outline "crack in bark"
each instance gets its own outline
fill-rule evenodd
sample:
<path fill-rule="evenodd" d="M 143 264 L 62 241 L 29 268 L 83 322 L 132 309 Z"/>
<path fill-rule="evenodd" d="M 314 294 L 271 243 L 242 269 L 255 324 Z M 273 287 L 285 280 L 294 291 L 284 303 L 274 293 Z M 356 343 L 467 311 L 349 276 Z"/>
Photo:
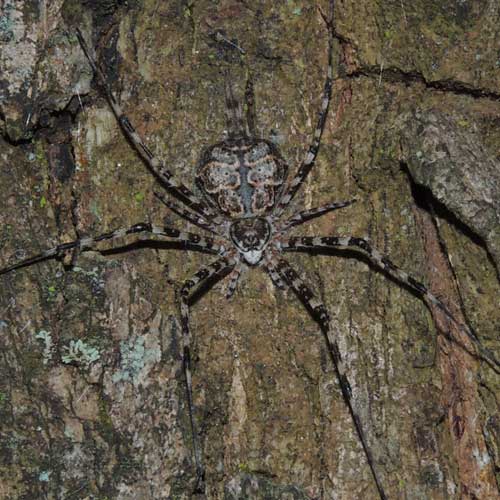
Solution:
<path fill-rule="evenodd" d="M 360 68 L 345 74 L 344 78 L 348 80 L 356 79 L 362 77 L 372 78 L 377 80 L 384 79 L 391 82 L 400 83 L 407 85 L 418 83 L 423 85 L 428 89 L 471 97 L 477 99 L 487 99 L 495 101 L 500 101 L 500 92 L 495 92 L 489 89 L 483 88 L 475 88 L 465 83 L 452 80 L 427 80 L 423 74 L 417 71 L 407 72 L 395 67 L 391 67 L 383 69 L 379 66 L 372 66 L 368 67 Z"/>
<path fill-rule="evenodd" d="M 30 144 L 37 140 L 42 132 L 50 135 L 55 132 L 60 128 L 68 128 L 63 125 L 64 119 L 69 116 L 70 126 L 74 125 L 78 116 L 87 102 L 86 95 L 72 95 L 68 100 L 66 106 L 62 109 L 54 109 L 50 110 L 42 108 L 38 114 L 38 120 L 35 122 L 30 122 L 30 127 L 25 130 L 26 135 L 18 139 L 14 139 L 10 137 L 5 128 L 1 131 L 0 136 L 8 145 L 15 147 Z M 0 120 L 6 122 L 7 119 L 0 108 Z"/>

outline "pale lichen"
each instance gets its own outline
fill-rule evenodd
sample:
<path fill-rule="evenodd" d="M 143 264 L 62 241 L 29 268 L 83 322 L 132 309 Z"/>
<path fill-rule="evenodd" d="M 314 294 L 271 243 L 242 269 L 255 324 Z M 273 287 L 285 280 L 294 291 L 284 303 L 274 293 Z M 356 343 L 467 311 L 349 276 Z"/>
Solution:
<path fill-rule="evenodd" d="M 141 373 L 146 366 L 152 362 L 160 361 L 161 353 L 158 348 L 145 348 L 145 336 L 141 336 L 134 339 L 125 340 L 120 343 L 121 361 L 121 369 L 114 374 L 112 378 L 113 382 L 117 383 L 121 381 L 131 382 L 135 384 L 139 382 Z"/>
<path fill-rule="evenodd" d="M 62 355 L 61 359 L 63 363 L 68 364 L 74 363 L 88 368 L 93 363 L 99 360 L 100 354 L 97 349 L 84 343 L 81 339 L 75 340 L 71 340 L 69 346 L 64 347 L 66 354 Z"/>
<path fill-rule="evenodd" d="M 51 361 L 53 352 L 53 342 L 52 338 L 51 333 L 43 329 L 35 334 L 35 338 L 43 341 L 43 364 L 46 365 Z"/>

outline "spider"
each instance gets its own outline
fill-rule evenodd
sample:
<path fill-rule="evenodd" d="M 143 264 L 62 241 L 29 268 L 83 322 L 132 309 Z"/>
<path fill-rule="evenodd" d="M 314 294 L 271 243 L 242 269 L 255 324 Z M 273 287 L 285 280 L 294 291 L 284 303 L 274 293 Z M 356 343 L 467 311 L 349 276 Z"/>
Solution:
<path fill-rule="evenodd" d="M 387 498 L 364 433 L 361 419 L 353 405 L 351 388 L 338 344 L 331 327 L 327 309 L 283 255 L 287 252 L 315 253 L 335 249 L 346 249 L 358 251 L 389 276 L 409 287 L 427 303 L 438 308 L 470 338 L 486 360 L 494 366 L 499 366 L 484 350 L 467 327 L 456 320 L 446 305 L 431 293 L 426 286 L 398 267 L 370 245 L 366 239 L 350 236 L 287 236 L 291 229 L 332 211 L 350 206 L 355 200 L 330 203 L 313 209 L 303 210 L 287 215 L 287 211 L 315 163 L 327 117 L 333 83 L 334 1 L 330 0 L 330 12 L 328 17 L 322 14 L 328 31 L 328 66 L 318 118 L 312 141 L 303 160 L 290 178 L 288 166 L 275 143 L 256 136 L 253 98 L 248 99 L 246 117 L 234 96 L 230 80 L 226 74 L 226 104 L 229 135 L 225 140 L 209 147 L 201 156 L 196 175 L 196 184 L 203 197 L 179 182 L 146 145 L 120 107 L 103 73 L 91 54 L 81 33 L 77 30 L 78 40 L 92 68 L 123 131 L 159 182 L 181 205 L 159 192 L 154 194 L 170 209 L 189 222 L 210 233 L 204 236 L 167 226 L 158 226 L 144 222 L 99 235 L 63 243 L 41 253 L 0 270 L 0 275 L 73 250 L 85 251 L 93 248 L 101 241 L 118 239 L 131 234 L 154 235 L 186 245 L 187 249 L 211 253 L 217 256 L 214 261 L 198 270 L 180 289 L 180 311 L 182 330 L 182 359 L 185 378 L 198 492 L 204 491 L 204 470 L 201 447 L 193 416 L 193 397 L 191 357 L 190 307 L 197 292 L 209 290 L 217 278 L 228 276 L 227 299 L 232 296 L 243 273 L 257 267 L 263 268 L 277 288 L 292 290 L 318 324 L 324 336 L 336 373 L 344 400 L 350 413 L 380 497 Z M 252 96 L 252 86 L 249 82 L 247 95 Z"/>

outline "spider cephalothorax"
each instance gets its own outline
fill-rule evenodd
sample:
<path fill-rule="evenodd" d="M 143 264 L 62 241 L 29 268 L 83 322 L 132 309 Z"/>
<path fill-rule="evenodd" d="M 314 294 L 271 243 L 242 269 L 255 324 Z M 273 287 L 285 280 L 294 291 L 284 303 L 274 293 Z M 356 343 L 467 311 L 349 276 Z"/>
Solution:
<path fill-rule="evenodd" d="M 230 227 L 230 233 L 231 239 L 241 253 L 248 264 L 254 265 L 260 262 L 264 251 L 271 238 L 271 225 L 265 218 L 257 217 L 240 219 L 233 222 Z"/>
<path fill-rule="evenodd" d="M 287 180 L 288 167 L 274 144 L 269 141 L 255 138 L 253 104 L 253 97 L 247 101 L 246 124 L 242 118 L 241 108 L 236 104 L 230 84 L 226 86 L 229 138 L 208 148 L 201 157 L 196 176 L 196 184 L 204 196 L 203 200 L 176 178 L 145 144 L 123 112 L 105 78 L 86 45 L 83 36 L 77 31 L 78 38 L 94 72 L 105 90 L 108 101 L 126 135 L 164 188 L 183 203 L 182 207 L 164 194 L 156 194 L 164 203 L 183 218 L 212 234 L 203 236 L 168 226 L 158 226 L 144 222 L 89 238 L 63 243 L 40 254 L 0 270 L 0 275 L 74 249 L 87 250 L 95 247 L 98 242 L 121 238 L 126 235 L 141 233 L 180 243 L 182 248 L 218 255 L 216 259 L 200 269 L 182 285 L 179 295 L 183 336 L 182 355 L 191 425 L 198 490 L 203 490 L 204 472 L 202 448 L 194 421 L 191 371 L 189 309 L 197 291 L 214 283 L 214 277 L 231 276 L 227 296 L 233 293 L 243 268 L 261 265 L 277 286 L 294 292 L 320 327 L 336 372 L 341 390 L 363 448 L 380 497 L 386 496 L 363 430 L 361 418 L 353 403 L 352 393 L 337 340 L 330 329 L 330 320 L 325 307 L 284 257 L 285 252 L 317 252 L 341 249 L 354 250 L 363 254 L 372 264 L 411 289 L 427 303 L 438 308 L 466 334 L 489 364 L 498 370 L 499 363 L 484 350 L 467 326 L 457 320 L 444 303 L 437 298 L 424 286 L 376 250 L 364 239 L 348 236 L 288 237 L 287 230 L 328 212 L 350 205 L 353 201 L 329 203 L 319 207 L 287 214 L 290 204 L 315 163 L 326 121 L 333 79 L 334 5 L 330 0 L 330 19 L 325 19 L 328 30 L 328 67 L 318 119 L 311 143 L 302 161 L 291 178 Z"/>

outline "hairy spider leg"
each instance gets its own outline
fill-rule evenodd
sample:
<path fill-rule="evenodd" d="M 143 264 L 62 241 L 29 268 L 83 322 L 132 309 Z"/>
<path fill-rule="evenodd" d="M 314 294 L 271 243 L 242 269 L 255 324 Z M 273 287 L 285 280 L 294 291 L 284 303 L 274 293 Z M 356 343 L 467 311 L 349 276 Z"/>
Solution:
<path fill-rule="evenodd" d="M 226 107 L 225 109 L 228 132 L 229 137 L 242 137 L 247 135 L 246 131 L 246 127 L 243 120 L 242 108 L 241 105 L 234 95 L 230 72 L 228 69 L 225 73 L 224 83 L 225 85 L 225 95 Z"/>
<path fill-rule="evenodd" d="M 297 296 L 316 322 L 318 323 L 325 338 L 329 353 L 332 360 L 343 397 L 352 419 L 359 438 L 371 472 L 381 499 L 386 500 L 387 498 L 380 480 L 376 471 L 372 454 L 366 439 L 360 417 L 353 406 L 351 386 L 348 379 L 338 344 L 333 335 L 330 329 L 330 319 L 326 308 L 322 302 L 316 298 L 309 286 L 301 279 L 297 273 L 285 259 L 279 259 L 275 261 L 271 258 L 269 262 L 269 267 L 281 277 Z"/>
<path fill-rule="evenodd" d="M 226 106 L 225 110 L 227 127 L 230 136 L 235 136 L 256 137 L 256 128 L 255 99 L 252 75 L 248 75 L 246 83 L 244 96 L 245 110 L 245 120 L 243 117 L 243 112 L 241 104 L 235 97 L 230 73 L 228 70 L 225 74 L 225 94 Z"/>
<path fill-rule="evenodd" d="M 294 226 L 300 225 L 310 220 L 321 216 L 334 210 L 340 209 L 351 205 L 357 201 L 354 199 L 349 201 L 339 202 L 335 202 L 319 207 L 301 211 L 296 213 L 291 217 L 279 225 L 279 232 L 283 232 Z"/>
<path fill-rule="evenodd" d="M 92 56 L 84 39 L 80 30 L 76 27 L 76 35 L 94 73 L 97 77 L 100 85 L 104 87 L 107 100 L 120 125 L 126 136 L 130 141 L 149 167 L 151 171 L 171 193 L 190 208 L 216 223 L 217 221 L 210 208 L 182 183 L 173 178 L 173 175 L 153 153 L 144 142 L 120 107 L 112 90 L 103 73 Z"/>
<path fill-rule="evenodd" d="M 157 236 L 164 237 L 169 241 L 174 241 L 186 245 L 187 249 L 192 249 L 215 254 L 219 253 L 221 248 L 217 243 L 215 239 L 208 237 L 203 237 L 197 234 L 179 230 L 169 226 L 156 226 L 149 223 L 141 222 L 127 228 L 122 228 L 94 237 L 87 237 L 60 244 L 41 253 L 18 262 L 10 266 L 0 269 L 0 275 L 5 274 L 16 269 L 28 266 L 41 261 L 59 256 L 64 252 L 71 249 L 77 249 L 84 251 L 92 249 L 101 241 L 122 238 L 131 234 L 144 233 Z"/>
<path fill-rule="evenodd" d="M 245 97 L 246 119 L 246 125 L 247 135 L 250 137 L 256 137 L 256 123 L 255 102 L 255 98 L 252 74 L 248 74 L 245 90 Z"/>
<path fill-rule="evenodd" d="M 330 0 L 330 20 L 325 19 L 328 29 L 329 34 L 328 63 L 327 75 L 324 86 L 321 108 L 319 112 L 317 124 L 312 141 L 305 158 L 298 169 L 295 175 L 288 183 L 276 208 L 275 214 L 278 218 L 287 207 L 304 181 L 314 165 L 320 145 L 323 132 L 325 127 L 332 90 L 333 72 L 333 41 L 335 29 L 333 24 L 334 22 L 334 0 Z"/>
<path fill-rule="evenodd" d="M 181 206 L 176 203 L 163 193 L 158 191 L 154 191 L 155 196 L 171 210 L 181 217 L 195 225 L 201 228 L 214 234 L 220 234 L 217 230 L 217 226 L 209 222 L 202 216 L 196 213 L 194 213 Z"/>
<path fill-rule="evenodd" d="M 339 237 L 332 236 L 324 237 L 299 237 L 291 237 L 287 242 L 282 243 L 282 251 L 304 251 L 334 249 L 353 249 L 359 251 L 368 257 L 371 262 L 397 280 L 409 287 L 420 295 L 426 303 L 436 306 L 457 326 L 459 330 L 465 334 L 474 345 L 479 353 L 475 355 L 485 361 L 498 373 L 500 365 L 499 361 L 482 345 L 474 333 L 465 325 L 457 319 L 445 304 L 429 291 L 427 287 L 390 261 L 388 257 L 383 255 L 377 250 L 371 247 L 367 240 L 360 238 L 347 236 Z M 457 344 L 469 351 L 463 344 L 456 339 L 449 337 Z"/>
<path fill-rule="evenodd" d="M 268 261 L 264 263 L 265 270 L 266 270 L 271 279 L 271 280 L 276 287 L 281 290 L 285 290 L 287 287 L 281 278 L 279 274 L 276 269 L 269 260 Z"/>
<path fill-rule="evenodd" d="M 243 271 L 243 266 L 239 259 L 236 265 L 229 275 L 229 282 L 226 291 L 225 295 L 226 299 L 230 299 L 236 291 L 238 282 L 240 278 Z"/>
<path fill-rule="evenodd" d="M 230 256 L 223 256 L 210 264 L 201 268 L 189 279 L 185 281 L 180 291 L 180 301 L 183 349 L 182 350 L 182 365 L 185 378 L 188 407 L 192 437 L 197 479 L 196 492 L 200 493 L 204 493 L 204 469 L 199 438 L 196 428 L 194 417 L 191 360 L 190 348 L 192 340 L 189 325 L 189 321 L 190 301 L 196 291 L 192 289 L 198 285 L 197 290 L 205 284 L 213 277 L 224 272 L 229 269 L 233 268 L 236 263 L 235 259 Z"/>

